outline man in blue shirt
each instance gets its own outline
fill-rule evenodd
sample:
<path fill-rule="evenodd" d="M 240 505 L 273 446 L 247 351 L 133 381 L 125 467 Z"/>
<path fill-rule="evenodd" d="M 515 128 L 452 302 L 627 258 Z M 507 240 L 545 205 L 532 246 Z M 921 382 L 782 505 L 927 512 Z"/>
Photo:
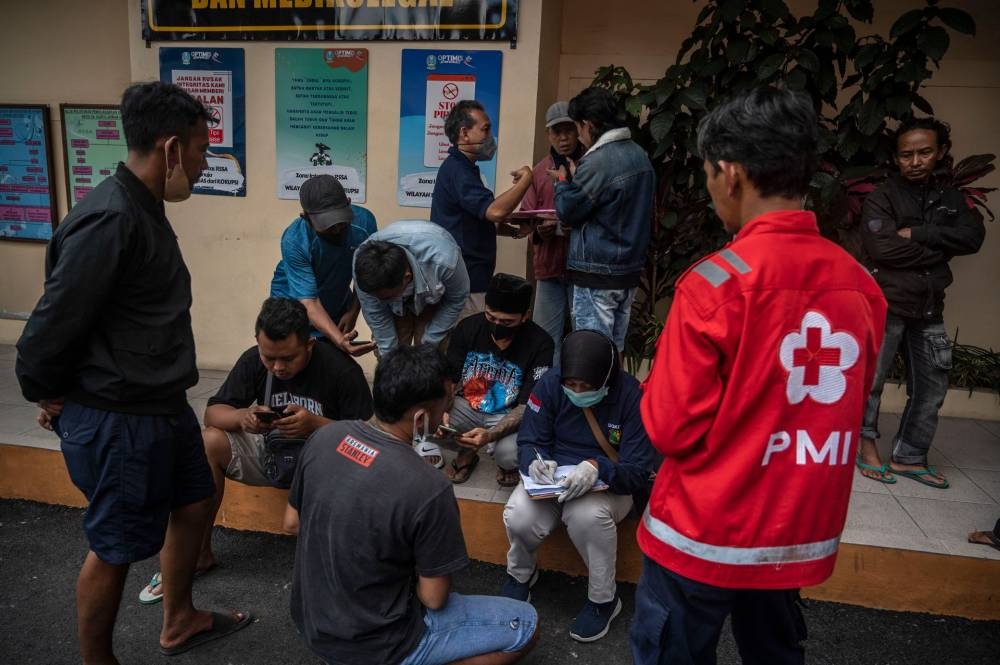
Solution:
<path fill-rule="evenodd" d="M 302 184 L 299 194 L 303 212 L 283 233 L 281 241 L 281 259 L 276 267 L 271 285 L 271 296 L 291 298 L 300 301 L 306 308 L 314 337 L 324 337 L 347 353 L 358 357 L 375 349 L 374 343 L 351 344 L 356 335 L 355 326 L 360 310 L 360 303 L 351 287 L 353 254 L 356 248 L 377 230 L 375 217 L 365 208 L 352 205 L 339 181 L 332 175 L 313 176 Z"/>
<path fill-rule="evenodd" d="M 497 245 L 496 240 L 497 228 L 517 207 L 532 183 L 532 169 L 526 165 L 512 172 L 513 186 L 497 197 L 484 185 L 477 162 L 493 160 L 497 146 L 490 119 L 481 103 L 474 100 L 461 100 L 453 107 L 445 122 L 445 132 L 451 144 L 449 155 L 439 168 L 433 193 L 430 220 L 446 229 L 454 238 L 461 250 L 470 281 L 470 297 L 459 319 L 485 310 L 485 293 L 495 269 Z"/>

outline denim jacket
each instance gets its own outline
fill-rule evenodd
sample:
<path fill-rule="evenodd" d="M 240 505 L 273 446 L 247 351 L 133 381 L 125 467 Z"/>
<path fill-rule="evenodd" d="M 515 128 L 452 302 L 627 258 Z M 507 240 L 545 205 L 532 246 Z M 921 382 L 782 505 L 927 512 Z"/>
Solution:
<path fill-rule="evenodd" d="M 555 187 L 555 207 L 561 220 L 572 228 L 567 264 L 568 270 L 603 275 L 627 275 L 640 272 L 644 265 L 650 239 L 655 187 L 655 174 L 646 153 L 631 139 L 629 128 L 607 130 L 580 160 L 572 182 L 558 182 Z"/>
<path fill-rule="evenodd" d="M 395 223 L 371 235 L 365 242 L 380 240 L 400 246 L 406 254 L 413 275 L 412 292 L 407 288 L 408 295 L 388 301 L 382 301 L 358 288 L 357 293 L 364 317 L 371 330 L 380 354 L 384 354 L 396 346 L 398 342 L 393 318 L 404 314 L 405 300 L 412 296 L 412 312 L 418 315 L 428 306 L 438 304 L 438 308 L 426 326 L 422 341 L 438 344 L 454 326 L 469 294 L 469 279 L 460 249 L 450 234 L 441 226 L 421 220 L 404 220 Z"/>

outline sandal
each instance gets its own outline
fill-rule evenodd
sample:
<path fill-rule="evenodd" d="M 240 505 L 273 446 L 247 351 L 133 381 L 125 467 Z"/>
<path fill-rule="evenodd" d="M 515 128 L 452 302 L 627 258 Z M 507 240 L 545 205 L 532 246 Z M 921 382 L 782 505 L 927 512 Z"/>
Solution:
<path fill-rule="evenodd" d="M 150 581 L 139 594 L 139 603 L 147 605 L 151 605 L 162 601 L 163 597 L 162 591 L 155 593 L 162 586 L 161 572 L 154 573 Z M 208 568 L 201 570 L 196 570 L 193 575 L 193 579 L 197 579 L 215 569 L 218 564 L 214 564 Z"/>
<path fill-rule="evenodd" d="M 446 473 L 453 484 L 460 484 L 466 482 L 471 476 L 474 470 L 479 465 L 480 458 L 477 452 L 463 464 L 458 464 L 461 457 L 461 452 L 457 458 L 453 460 Z"/>
<path fill-rule="evenodd" d="M 879 466 L 870 465 L 863 462 L 859 451 L 855 463 L 858 469 L 864 471 L 871 471 L 879 474 L 878 477 L 869 476 L 862 473 L 863 477 L 887 484 L 895 484 L 898 480 L 891 474 L 893 473 L 889 468 L 889 466 L 886 462 Z M 887 472 L 890 475 L 886 476 Z"/>
<path fill-rule="evenodd" d="M 435 468 L 440 469 L 444 467 L 444 459 L 440 447 L 432 441 L 425 440 L 414 444 L 414 449 L 424 460 Z"/>
<path fill-rule="evenodd" d="M 927 486 L 938 489 L 947 489 L 950 485 L 949 481 L 941 476 L 932 465 L 927 465 L 924 469 L 904 470 L 889 468 L 889 471 L 897 475 L 909 478 Z M 926 476 L 937 476 L 943 479 L 942 483 L 935 482 L 927 479 Z"/>
<path fill-rule="evenodd" d="M 518 469 L 507 470 L 497 467 L 496 480 L 499 486 L 506 488 L 512 488 L 517 486 L 520 481 L 520 473 Z"/>

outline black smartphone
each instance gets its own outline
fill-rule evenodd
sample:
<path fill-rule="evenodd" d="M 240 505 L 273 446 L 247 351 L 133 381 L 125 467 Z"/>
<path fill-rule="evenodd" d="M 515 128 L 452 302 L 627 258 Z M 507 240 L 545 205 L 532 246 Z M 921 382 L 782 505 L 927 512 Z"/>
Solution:
<path fill-rule="evenodd" d="M 454 436 L 458 434 L 458 430 L 451 426 L 443 424 L 439 426 L 439 430 L 445 435 L 450 437 Z"/>
<path fill-rule="evenodd" d="M 357 346 L 369 344 L 372 341 L 368 340 L 362 340 L 354 339 L 349 341 L 349 344 L 353 346 Z"/>
<path fill-rule="evenodd" d="M 270 424 L 286 416 L 285 411 L 277 412 L 272 410 L 270 411 L 259 411 L 254 414 L 259 421 Z"/>

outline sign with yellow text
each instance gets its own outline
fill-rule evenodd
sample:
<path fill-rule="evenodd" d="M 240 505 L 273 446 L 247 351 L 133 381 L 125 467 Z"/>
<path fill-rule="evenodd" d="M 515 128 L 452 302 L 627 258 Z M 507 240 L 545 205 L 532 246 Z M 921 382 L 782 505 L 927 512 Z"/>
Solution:
<path fill-rule="evenodd" d="M 392 41 L 445 40 L 516 41 L 518 0 L 141 0 L 143 39 L 159 41 L 184 40 L 223 40 L 326 41 L 349 40 L 388 40 Z"/>

